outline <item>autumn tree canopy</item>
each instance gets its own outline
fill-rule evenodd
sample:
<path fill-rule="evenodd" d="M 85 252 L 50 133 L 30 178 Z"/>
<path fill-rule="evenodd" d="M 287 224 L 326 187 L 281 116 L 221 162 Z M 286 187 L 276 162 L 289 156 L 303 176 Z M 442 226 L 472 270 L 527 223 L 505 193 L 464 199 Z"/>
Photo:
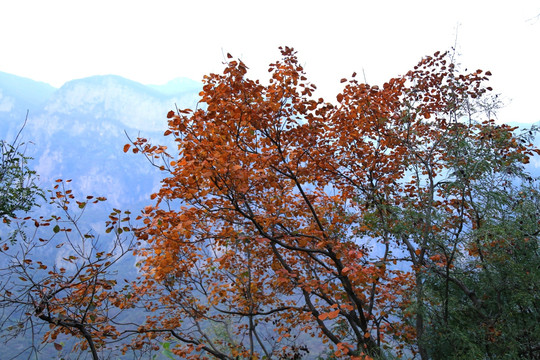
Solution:
<path fill-rule="evenodd" d="M 354 79 L 342 79 L 343 89 L 332 103 L 316 96 L 316 86 L 310 83 L 292 48 L 281 48 L 282 59 L 269 66 L 270 80 L 265 83 L 247 78 L 247 65 L 229 55 L 223 73 L 205 76 L 199 107 L 168 112 L 168 148 L 139 137 L 123 148 L 143 155 L 165 174 L 160 187 L 134 226 L 129 211 L 114 210 L 108 215 L 104 240 L 80 224 L 84 211 L 105 199 L 89 196 L 80 201 L 60 179 L 48 196 L 58 214 L 17 220 L 19 241 L 0 243 L 0 308 L 5 331 L 14 336 L 33 330 L 37 323 L 49 326 L 42 341 L 51 342 L 59 352 L 66 351 L 59 339 L 70 335 L 80 340 L 73 350 L 97 360 L 118 352 L 133 352 L 135 358 L 161 351 L 169 358 L 192 359 L 485 359 L 540 358 L 540 251 L 540 194 L 537 183 L 525 170 L 525 165 L 540 152 L 532 143 L 536 129 L 522 130 L 492 120 L 495 103 L 486 83 L 491 73 L 482 71 L 460 72 L 451 54 L 438 52 L 425 58 L 410 71 L 376 87 Z M 134 252 L 139 279 L 125 279 L 119 264 Z M 43 247 L 60 249 L 58 258 L 39 259 Z"/>
<path fill-rule="evenodd" d="M 314 348 L 300 346 L 313 337 L 322 339 L 323 347 L 336 358 L 383 358 L 389 354 L 406 357 L 436 358 L 447 342 L 457 357 L 501 355 L 499 340 L 512 341 L 516 355 L 529 357 L 538 355 L 538 322 L 528 321 L 518 337 L 514 326 L 502 327 L 503 318 L 519 306 L 528 318 L 538 319 L 537 269 L 518 268 L 520 253 L 530 265 L 538 258 L 538 194 L 523 167 L 536 152 L 527 133 L 519 135 L 513 127 L 496 124 L 485 109 L 491 110 L 487 71 L 460 73 L 449 54 L 439 52 L 425 58 L 407 74 L 391 79 L 382 86 L 371 86 L 351 78 L 341 80 L 345 87 L 332 103 L 316 97 L 316 86 L 310 83 L 292 48 L 281 48 L 282 59 L 269 67 L 270 79 L 267 84 L 247 78 L 247 65 L 229 56 L 223 74 L 206 75 L 199 108 L 168 112 L 169 128 L 165 134 L 175 141 L 172 149 L 152 144 L 140 137 L 132 143 L 132 151 L 141 152 L 167 174 L 154 198 L 157 203 L 143 212 L 145 226 L 137 231 L 142 247 L 137 251 L 145 277 L 137 290 L 151 299 L 152 315 L 140 329 L 139 346 L 152 337 L 164 336 L 175 344 L 170 350 L 181 358 L 258 359 L 300 358 Z M 505 281 L 513 273 L 523 296 L 518 299 L 498 299 L 498 286 L 511 286 Z M 481 344 L 471 349 L 471 342 L 448 338 L 448 331 L 473 331 Z M 470 329 L 461 326 L 463 311 L 470 314 Z M 516 261 L 516 268 L 503 269 L 504 261 Z"/>

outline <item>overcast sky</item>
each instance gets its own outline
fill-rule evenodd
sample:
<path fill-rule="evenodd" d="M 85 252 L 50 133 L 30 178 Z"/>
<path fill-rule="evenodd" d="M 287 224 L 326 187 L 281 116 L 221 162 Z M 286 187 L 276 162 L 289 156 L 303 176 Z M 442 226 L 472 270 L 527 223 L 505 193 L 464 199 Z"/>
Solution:
<path fill-rule="evenodd" d="M 205 73 L 222 71 L 224 55 L 228 52 L 242 59 L 250 69 L 249 77 L 266 79 L 268 64 L 279 58 L 278 45 L 288 45 L 296 49 L 311 81 L 315 83 L 327 101 L 333 101 L 341 88 L 340 79 L 363 70 L 369 83 L 380 84 L 411 69 L 422 56 L 449 49 L 456 43 L 463 68 L 490 70 L 493 74 L 491 85 L 507 99 L 508 105 L 499 115 L 499 120 L 530 123 L 540 121 L 540 112 L 537 106 L 540 100 L 540 1 L 415 1 L 407 0 L 385 1 L 296 1 L 176 0 L 129 1 L 111 0 L 18 0 L 2 1 L 0 8 L 0 71 L 43 81 L 57 87 L 72 79 L 103 74 L 115 74 L 146 84 L 161 84 L 177 77 L 188 77 L 199 81 Z"/>

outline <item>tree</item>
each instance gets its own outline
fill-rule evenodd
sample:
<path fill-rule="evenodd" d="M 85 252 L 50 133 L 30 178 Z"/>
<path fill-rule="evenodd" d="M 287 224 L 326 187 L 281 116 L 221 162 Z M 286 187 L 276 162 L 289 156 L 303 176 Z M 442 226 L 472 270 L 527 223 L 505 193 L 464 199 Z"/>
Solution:
<path fill-rule="evenodd" d="M 417 353 L 425 360 L 436 348 L 437 318 L 430 311 L 442 310 L 445 324 L 458 313 L 457 298 L 475 311 L 482 311 L 477 291 L 468 282 L 473 274 L 459 270 L 467 262 L 477 262 L 474 252 L 467 256 L 466 250 L 473 248 L 482 224 L 490 221 L 500 227 L 506 220 L 493 212 L 480 213 L 479 204 L 488 209 L 493 205 L 487 198 L 501 196 L 513 186 L 512 180 L 527 178 L 522 166 L 538 151 L 511 127 L 497 124 L 477 111 L 491 89 L 482 85 L 491 74 L 480 70 L 466 74 L 460 73 L 447 53 L 424 58 L 413 70 L 378 87 L 344 79 L 345 86 L 334 105 L 313 97 L 316 87 L 308 82 L 292 48 L 281 48 L 283 60 L 270 65 L 271 78 L 267 86 L 247 78 L 247 65 L 230 57 L 222 75 L 206 75 L 199 109 L 168 112 L 169 128 L 165 134 L 174 138 L 175 153 L 140 138 L 132 142 L 134 152 L 141 152 L 167 175 L 160 190 L 152 196 L 157 204 L 144 210 L 145 226 L 137 232 L 143 245 L 138 251 L 146 278 L 138 291 L 159 300 L 151 303 L 155 312 L 140 331 L 163 335 L 177 342 L 171 351 L 184 358 L 298 358 L 302 356 L 296 336 L 320 337 L 336 357 L 359 358 L 384 357 L 386 349 L 394 349 L 394 355 Z M 489 181 L 505 181 L 499 187 L 485 188 Z M 530 246 L 537 247 L 537 233 L 532 233 Z"/>
<path fill-rule="evenodd" d="M 45 343 L 53 343 L 57 351 L 63 351 L 62 338 L 70 337 L 79 340 L 70 351 L 82 353 L 87 351 L 93 360 L 104 358 L 111 345 L 123 346 L 122 340 L 135 332 L 138 325 L 126 319 L 124 311 L 133 307 L 137 295 L 133 293 L 130 283 L 118 278 L 119 262 L 134 249 L 133 236 L 129 236 L 131 229 L 130 213 L 114 209 L 108 219 L 106 232 L 112 238 L 107 241 L 102 240 L 90 229 L 85 229 L 83 217 L 88 208 L 107 199 L 88 195 L 84 201 L 77 201 L 68 186 L 69 180 L 65 182 L 58 180 L 50 195 L 50 204 L 60 212 L 46 217 L 18 219 L 14 221 L 18 228 L 16 242 L 3 244 L 0 253 L 0 301 L 2 332 L 8 341 L 22 335 L 33 340 L 31 345 L 22 349 L 20 353 L 9 355 L 19 359 L 26 352 L 29 359 L 33 354 L 37 357 Z M 43 325 L 48 325 L 48 331 L 42 331 Z M 36 341 L 41 336 L 41 342 Z"/>
<path fill-rule="evenodd" d="M 229 56 L 223 74 L 206 75 L 199 109 L 170 111 L 168 135 L 175 142 L 174 152 L 140 137 L 123 148 L 141 153 L 166 174 L 159 191 L 151 196 L 155 204 L 143 209 L 143 225 L 135 230 L 136 246 L 129 213 L 114 209 L 106 225 L 111 241 L 104 243 L 80 224 L 87 207 L 105 199 L 89 197 L 79 202 L 65 183 L 59 180 L 49 198 L 60 214 L 37 218 L 15 219 L 12 212 L 2 215 L 18 227 L 16 242 L 2 244 L 0 267 L 0 306 L 3 310 L 2 328 L 15 336 L 29 330 L 34 336 L 37 322 L 50 326 L 43 339 L 63 352 L 60 336 L 73 336 L 80 340 L 72 351 L 86 350 L 93 360 L 105 357 L 107 351 L 164 347 L 164 354 L 189 359 L 300 359 L 310 352 L 326 353 L 330 358 L 365 359 L 404 358 L 538 358 L 540 331 L 539 267 L 540 201 L 538 184 L 523 168 L 539 150 L 532 145 L 535 128 L 520 134 L 513 127 L 496 124 L 491 118 L 490 88 L 484 85 L 490 72 L 460 73 L 449 55 L 438 53 L 423 59 L 413 70 L 378 87 L 343 78 L 344 87 L 334 105 L 313 97 L 316 87 L 308 81 L 292 48 L 281 48 L 283 59 L 271 65 L 268 85 L 248 79 L 246 64 Z M 135 248 L 141 278 L 121 286 L 114 267 Z M 125 318 L 125 310 L 140 307 L 150 314 L 144 322 Z M 59 257 L 40 259 L 39 251 L 58 248 Z M 14 178 L 28 172 L 25 160 L 18 160 Z"/>
<path fill-rule="evenodd" d="M 16 216 L 16 212 L 21 211 L 26 212 L 36 205 L 37 198 L 43 196 L 43 192 L 39 188 L 36 183 L 36 173 L 28 167 L 28 161 L 31 159 L 25 155 L 25 143 L 20 141 L 20 136 L 28 118 L 28 114 L 25 121 L 12 143 L 5 140 L 0 140 L 0 148 L 1 152 L 0 165 L 0 217 L 4 223 L 8 223 Z"/>
<path fill-rule="evenodd" d="M 538 358 L 540 354 L 540 301 L 538 286 L 540 275 L 540 254 L 538 245 L 539 223 L 539 207 L 538 186 L 535 180 L 525 174 L 520 174 L 519 168 L 507 167 L 503 173 L 485 173 L 467 186 L 473 195 L 467 205 L 471 226 L 464 230 L 460 239 L 455 240 L 456 246 L 452 253 L 441 247 L 436 252 L 437 264 L 433 264 L 433 271 L 426 276 L 427 292 L 432 304 L 426 311 L 429 322 L 426 338 L 426 347 L 432 359 L 454 359 L 487 357 L 499 359 Z M 487 148 L 477 148 L 470 151 L 488 153 Z M 482 161 L 475 155 L 475 166 L 482 166 Z M 527 137 L 521 135 L 520 140 L 528 141 Z"/>
<path fill-rule="evenodd" d="M 533 359 L 537 356 L 539 305 L 537 296 L 530 284 L 538 282 L 538 269 L 532 265 L 540 260 L 538 250 L 538 234 L 537 187 L 533 178 L 524 171 L 524 165 L 536 151 L 531 144 L 532 131 L 521 135 L 513 133 L 517 128 L 487 122 L 482 124 L 470 124 L 466 133 L 463 126 L 440 144 L 444 158 L 434 157 L 437 141 L 430 144 L 428 151 L 419 156 L 415 173 L 424 175 L 416 176 L 411 183 L 409 197 L 421 200 L 392 208 L 392 213 L 398 225 L 393 230 L 397 239 L 401 238 L 408 250 L 416 277 L 415 315 L 419 350 L 423 358 L 478 358 L 509 358 L 524 357 Z M 503 329 L 494 331 L 495 325 L 508 318 Z"/>

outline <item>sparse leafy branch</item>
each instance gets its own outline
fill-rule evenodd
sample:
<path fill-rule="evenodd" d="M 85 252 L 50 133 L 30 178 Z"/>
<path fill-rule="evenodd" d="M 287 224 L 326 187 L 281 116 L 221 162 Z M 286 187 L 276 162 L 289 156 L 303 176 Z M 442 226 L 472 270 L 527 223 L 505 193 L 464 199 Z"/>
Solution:
<path fill-rule="evenodd" d="M 0 307 L 10 312 L 9 318 L 2 319 L 8 337 L 15 337 L 22 333 L 37 334 L 39 322 L 48 324 L 50 330 L 44 334 L 43 342 L 53 342 L 59 351 L 63 347 L 56 339 L 62 335 L 72 336 L 82 340 L 74 346 L 77 351 L 89 351 L 93 360 L 97 360 L 106 347 L 129 335 L 128 331 L 136 326 L 121 322 L 122 311 L 133 306 L 133 301 L 136 297 L 129 284 L 121 288 L 118 282 L 118 263 L 134 249 L 134 238 L 131 234 L 132 227 L 129 213 L 114 209 L 107 221 L 106 236 L 96 236 L 93 230 L 81 228 L 82 218 L 88 207 L 106 200 L 106 198 L 89 196 L 83 201 L 77 201 L 65 182 L 59 180 L 50 194 L 50 204 L 58 210 L 58 214 L 36 219 L 27 218 L 16 222 L 23 235 L 11 246 L 4 244 L 2 254 Z"/>

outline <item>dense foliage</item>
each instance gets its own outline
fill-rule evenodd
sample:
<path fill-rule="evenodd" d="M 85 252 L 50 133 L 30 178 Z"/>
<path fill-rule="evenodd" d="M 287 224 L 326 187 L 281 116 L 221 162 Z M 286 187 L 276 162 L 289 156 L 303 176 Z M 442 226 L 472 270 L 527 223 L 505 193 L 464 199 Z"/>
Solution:
<path fill-rule="evenodd" d="M 439 52 L 422 60 L 413 70 L 378 87 L 357 81 L 354 73 L 333 104 L 314 97 L 316 86 L 309 82 L 292 48 L 281 48 L 282 60 L 270 65 L 268 84 L 248 79 L 246 64 L 229 56 L 223 74 L 206 75 L 199 108 L 169 111 L 167 135 L 174 145 L 171 149 L 139 137 L 123 148 L 143 155 L 165 174 L 162 184 L 140 216 L 141 224 L 134 230 L 129 213 L 114 209 L 106 223 L 107 245 L 79 225 L 81 214 L 100 197 L 78 201 L 62 181 L 51 192 L 51 201 L 61 214 L 28 221 L 36 229 L 50 228 L 49 237 L 24 237 L 17 248 L 5 246 L 2 254 L 9 262 L 1 267 L 2 308 L 15 307 L 19 318 L 12 326 L 15 333 L 32 326 L 37 318 L 51 327 L 44 337 L 62 351 L 58 337 L 72 335 L 82 340 L 75 351 L 88 350 L 94 360 L 108 356 L 110 351 L 162 351 L 166 357 L 188 359 L 287 359 L 313 358 L 346 359 L 507 359 L 540 357 L 540 256 L 538 244 L 540 229 L 540 196 L 536 181 L 525 170 L 525 165 L 540 151 L 532 145 L 535 129 L 519 133 L 516 128 L 494 123 L 491 88 L 485 86 L 490 72 L 460 73 L 449 54 Z M 134 249 L 140 277 L 132 282 L 116 277 L 114 267 Z M 36 253 L 43 246 L 62 248 L 61 259 L 38 260 Z"/>
<path fill-rule="evenodd" d="M 224 359 L 301 357 L 295 338 L 304 334 L 320 337 L 336 357 L 385 357 L 385 353 L 408 357 L 417 354 L 422 358 L 538 356 L 538 267 L 538 192 L 523 167 L 536 152 L 527 133 L 519 136 L 514 128 L 482 118 L 490 108 L 487 81 L 490 72 L 459 73 L 449 55 L 438 53 L 421 61 L 413 70 L 378 87 L 344 79 L 345 87 L 334 105 L 313 97 L 316 87 L 308 82 L 292 48 L 283 48 L 283 60 L 270 66 L 271 79 L 268 86 L 246 78 L 247 68 L 241 61 L 230 60 L 223 74 L 206 76 L 200 109 L 169 112 L 169 134 L 177 146 L 173 153 L 139 138 L 133 145 L 150 159 L 166 159 L 160 167 L 168 175 L 156 197 L 156 206 L 145 209 L 145 227 L 139 230 L 139 238 L 147 243 L 139 251 L 147 278 L 141 292 L 150 291 L 167 310 L 149 318 L 145 329 L 160 328 L 179 343 L 172 351 L 184 358 L 199 358 L 205 354 Z M 218 328 L 228 336 L 215 336 Z"/>

